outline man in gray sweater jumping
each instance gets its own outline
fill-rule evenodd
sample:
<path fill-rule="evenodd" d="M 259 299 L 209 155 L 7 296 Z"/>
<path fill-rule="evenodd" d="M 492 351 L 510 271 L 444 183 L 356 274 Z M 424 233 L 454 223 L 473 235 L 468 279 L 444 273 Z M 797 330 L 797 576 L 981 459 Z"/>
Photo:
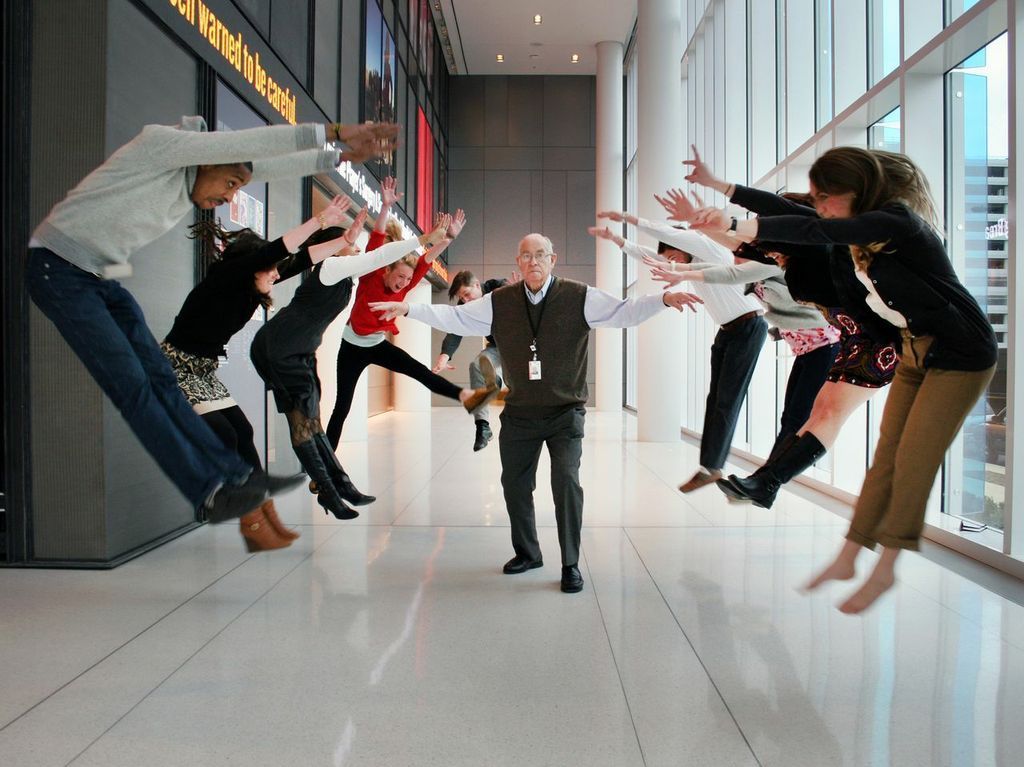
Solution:
<path fill-rule="evenodd" d="M 241 516 L 260 504 L 267 496 L 302 483 L 303 477 L 277 478 L 255 471 L 221 442 L 182 396 L 173 370 L 147 326 L 139 304 L 115 279 L 132 273 L 128 262 L 133 252 L 174 228 L 195 207 L 206 210 L 231 202 L 239 188 L 253 180 L 303 176 L 329 170 L 344 160 L 359 162 L 391 151 L 397 138 L 398 125 L 311 124 L 263 127 L 233 132 L 208 132 L 202 117 L 185 117 L 179 126 L 148 125 L 69 192 L 36 228 L 30 241 L 26 269 L 27 290 L 35 304 L 51 320 L 153 458 L 196 509 L 197 519 L 217 522 Z M 328 141 L 346 144 L 345 151 L 324 148 Z"/>

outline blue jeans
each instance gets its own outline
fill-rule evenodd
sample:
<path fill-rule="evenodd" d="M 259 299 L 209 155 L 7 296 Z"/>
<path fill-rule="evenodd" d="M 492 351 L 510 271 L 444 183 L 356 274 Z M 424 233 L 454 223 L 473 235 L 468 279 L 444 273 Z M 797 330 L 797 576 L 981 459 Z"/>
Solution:
<path fill-rule="evenodd" d="M 78 268 L 46 249 L 30 249 L 26 271 L 26 282 L 30 297 L 55 326 L 110 400 L 117 407 L 146 450 L 196 509 L 223 483 L 241 483 L 252 470 L 237 454 L 227 449 L 186 400 L 180 390 L 174 372 L 145 323 L 143 312 L 131 294 L 116 281 L 102 279 Z"/>

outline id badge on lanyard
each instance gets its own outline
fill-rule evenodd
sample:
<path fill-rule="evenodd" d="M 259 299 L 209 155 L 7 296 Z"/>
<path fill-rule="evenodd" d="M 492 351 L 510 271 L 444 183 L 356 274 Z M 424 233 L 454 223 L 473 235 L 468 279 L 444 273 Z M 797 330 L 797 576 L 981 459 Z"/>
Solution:
<path fill-rule="evenodd" d="M 541 362 L 538 358 L 536 352 L 536 340 L 530 345 L 530 349 L 533 354 L 533 358 L 528 363 L 528 379 L 532 381 L 541 380 Z"/>

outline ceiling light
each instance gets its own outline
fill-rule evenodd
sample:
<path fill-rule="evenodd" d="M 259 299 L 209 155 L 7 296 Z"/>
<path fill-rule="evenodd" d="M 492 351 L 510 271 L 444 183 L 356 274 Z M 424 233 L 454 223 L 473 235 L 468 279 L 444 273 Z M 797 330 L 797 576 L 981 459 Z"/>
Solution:
<path fill-rule="evenodd" d="M 580 60 L 580 55 L 576 53 L 574 53 L 571 57 L 571 63 L 576 64 L 578 64 Z"/>
<path fill-rule="evenodd" d="M 542 24 L 542 17 L 540 14 L 536 14 L 533 18 L 533 21 L 534 25 L 538 25 L 538 26 Z"/>
<path fill-rule="evenodd" d="M 504 62 L 504 58 L 503 54 L 498 53 L 500 54 L 496 54 L 496 59 L 497 63 L 502 63 Z"/>

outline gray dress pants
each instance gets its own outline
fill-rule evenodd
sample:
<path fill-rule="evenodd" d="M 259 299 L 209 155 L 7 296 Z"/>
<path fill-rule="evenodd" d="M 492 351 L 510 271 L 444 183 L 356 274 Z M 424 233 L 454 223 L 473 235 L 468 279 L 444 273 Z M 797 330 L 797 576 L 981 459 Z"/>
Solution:
<path fill-rule="evenodd" d="M 507 509 L 510 518 L 512 543 L 516 555 L 532 560 L 541 560 L 541 553 L 536 528 L 533 495 L 536 485 L 536 472 L 542 447 L 546 442 L 551 462 L 551 486 L 563 566 L 577 565 L 579 556 L 583 503 L 583 491 L 579 481 L 579 473 L 586 410 L 583 406 L 576 406 L 554 416 L 546 418 L 525 418 L 517 416 L 508 407 L 502 412 L 499 445 L 502 468 L 501 480 Z"/>

